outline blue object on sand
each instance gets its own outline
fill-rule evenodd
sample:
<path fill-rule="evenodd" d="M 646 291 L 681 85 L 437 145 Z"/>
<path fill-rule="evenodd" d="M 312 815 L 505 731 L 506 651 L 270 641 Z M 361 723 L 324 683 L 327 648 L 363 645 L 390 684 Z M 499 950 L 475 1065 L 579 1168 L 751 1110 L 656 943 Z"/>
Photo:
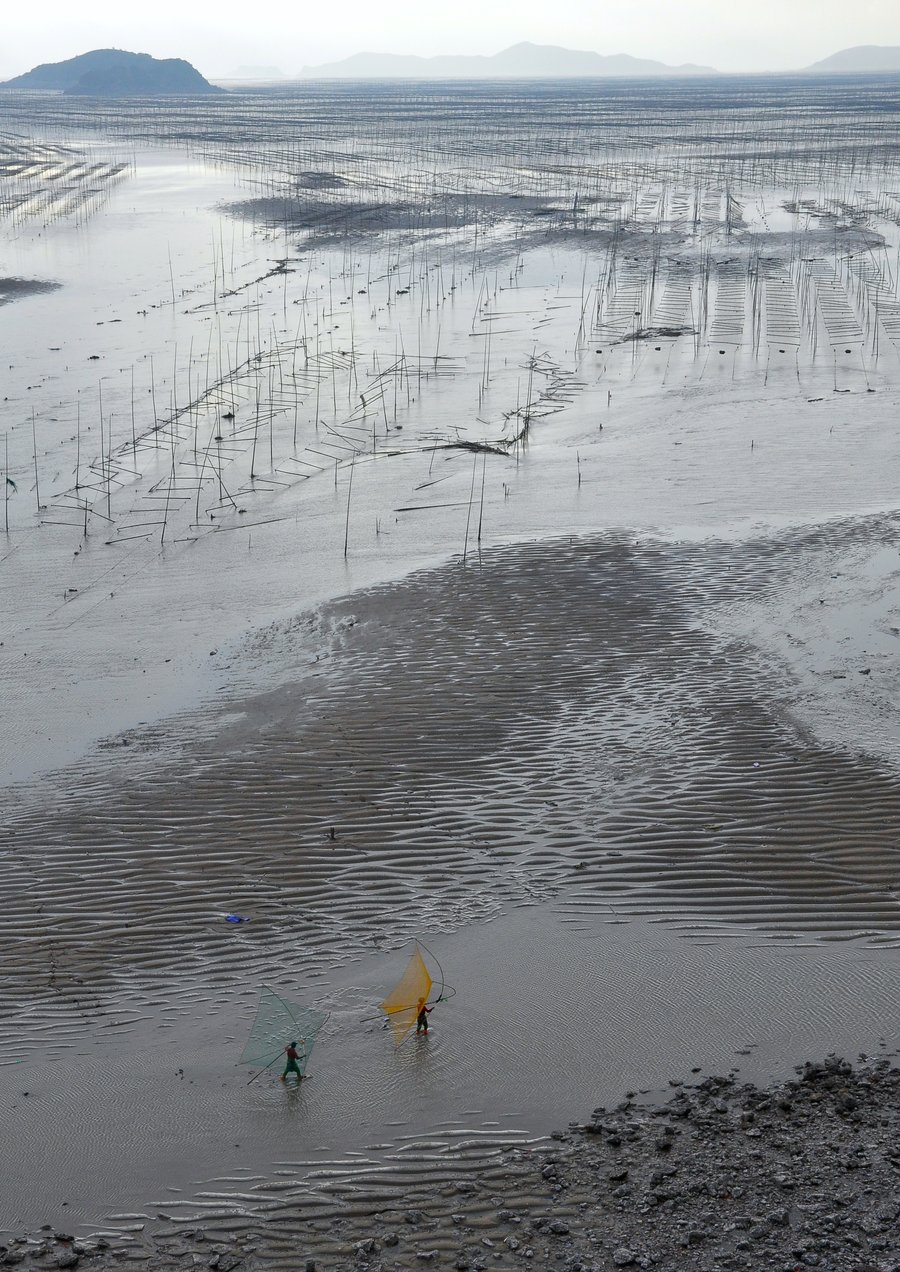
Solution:
<path fill-rule="evenodd" d="M 245 920 L 242 916 L 235 914 L 229 914 L 225 916 L 226 922 L 234 923 L 238 924 L 244 922 Z"/>

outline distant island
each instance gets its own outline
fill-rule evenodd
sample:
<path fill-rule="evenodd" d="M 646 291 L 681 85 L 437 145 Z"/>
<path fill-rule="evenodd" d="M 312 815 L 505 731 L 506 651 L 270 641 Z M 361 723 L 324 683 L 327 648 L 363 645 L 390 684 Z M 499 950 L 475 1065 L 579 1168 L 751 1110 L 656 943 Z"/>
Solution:
<path fill-rule="evenodd" d="M 512 46 L 493 56 L 445 55 L 431 57 L 370 53 L 361 53 L 336 62 L 304 67 L 301 73 L 302 78 L 403 79 L 452 79 L 539 78 L 681 76 L 718 74 L 713 68 L 689 64 L 670 66 L 654 60 L 637 58 L 624 54 L 607 55 L 523 42 Z"/>
<path fill-rule="evenodd" d="M 844 49 L 806 68 L 808 72 L 856 74 L 900 72 L 900 46 L 874 46 L 864 45 Z"/>
<path fill-rule="evenodd" d="M 0 90 L 58 91 L 68 95 L 85 95 L 106 97 L 209 94 L 226 91 L 211 84 L 189 63 L 182 59 L 157 59 L 147 54 L 110 49 L 92 51 L 61 62 L 40 65 L 24 74 L 0 84 Z"/>

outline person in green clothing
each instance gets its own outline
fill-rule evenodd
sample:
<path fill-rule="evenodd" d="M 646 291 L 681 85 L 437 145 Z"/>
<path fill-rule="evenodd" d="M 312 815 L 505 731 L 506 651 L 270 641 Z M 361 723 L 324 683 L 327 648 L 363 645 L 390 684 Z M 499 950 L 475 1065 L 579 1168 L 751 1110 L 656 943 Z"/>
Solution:
<path fill-rule="evenodd" d="M 293 1073 L 297 1076 L 298 1082 L 303 1080 L 303 1075 L 299 1066 L 298 1061 L 306 1058 L 305 1039 L 291 1041 L 284 1051 L 287 1058 L 285 1068 L 280 1080 L 284 1083 L 289 1073 Z M 302 1049 L 297 1051 L 298 1046 Z"/>
<path fill-rule="evenodd" d="M 423 1033 L 427 1035 L 428 1031 L 428 1022 L 427 1017 L 433 1009 L 427 1006 L 427 1000 L 423 997 L 418 1000 L 417 1006 L 416 1029 L 417 1034 Z"/>

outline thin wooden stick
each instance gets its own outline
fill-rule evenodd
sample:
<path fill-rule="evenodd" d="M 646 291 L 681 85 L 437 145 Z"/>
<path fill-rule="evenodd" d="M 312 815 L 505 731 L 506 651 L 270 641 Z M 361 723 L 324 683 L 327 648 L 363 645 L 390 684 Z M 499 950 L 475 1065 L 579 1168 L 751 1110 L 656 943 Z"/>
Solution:
<path fill-rule="evenodd" d="M 349 527 L 352 487 L 355 459 L 355 455 L 351 462 L 347 501 L 345 526 L 344 559 L 346 560 L 348 553 Z"/>

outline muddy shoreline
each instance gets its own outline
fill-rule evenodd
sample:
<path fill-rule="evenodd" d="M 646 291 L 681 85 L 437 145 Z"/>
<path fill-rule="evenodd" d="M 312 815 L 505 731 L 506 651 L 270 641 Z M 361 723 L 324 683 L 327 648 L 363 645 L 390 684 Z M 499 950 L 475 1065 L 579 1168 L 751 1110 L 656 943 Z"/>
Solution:
<path fill-rule="evenodd" d="M 564 1266 L 574 1272 L 622 1267 L 677 1272 L 762 1267 L 796 1270 L 815 1267 L 825 1272 L 894 1272 L 899 1266 L 897 1176 L 900 1171 L 900 1068 L 862 1056 L 856 1066 L 833 1056 L 799 1066 L 793 1079 L 765 1087 L 738 1083 L 733 1075 L 671 1080 L 671 1099 L 657 1105 L 632 1092 L 613 1109 L 597 1108 L 589 1118 L 534 1144 L 499 1149 L 487 1165 L 472 1166 L 464 1145 L 445 1161 L 442 1173 L 396 1166 L 373 1193 L 354 1189 L 331 1212 L 297 1222 L 288 1213 L 248 1222 L 235 1210 L 231 1235 L 205 1230 L 202 1221 L 170 1225 L 162 1212 L 129 1237 L 95 1235 L 80 1239 L 48 1228 L 0 1245 L 0 1263 L 40 1268 L 142 1266 L 162 1272 L 191 1266 L 230 1270 L 281 1267 L 323 1272 L 353 1267 L 382 1272 L 428 1266 L 483 1272 L 488 1268 Z"/>

